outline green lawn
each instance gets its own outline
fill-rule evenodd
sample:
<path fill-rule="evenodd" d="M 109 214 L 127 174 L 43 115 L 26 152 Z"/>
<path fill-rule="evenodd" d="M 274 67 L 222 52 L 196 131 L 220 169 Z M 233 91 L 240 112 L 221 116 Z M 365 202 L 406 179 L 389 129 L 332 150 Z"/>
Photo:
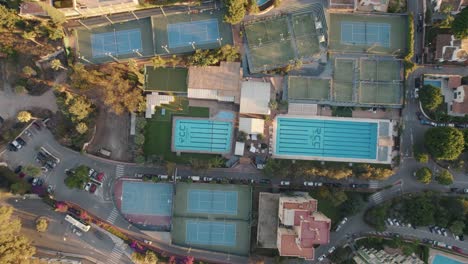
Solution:
<path fill-rule="evenodd" d="M 190 158 L 205 159 L 210 159 L 217 156 L 210 154 L 185 153 L 180 156 L 171 151 L 172 129 L 172 116 L 203 117 L 209 117 L 209 109 L 200 107 L 189 107 L 187 98 L 181 98 L 177 97 L 175 102 L 161 107 L 157 107 L 152 119 L 149 119 L 146 127 L 144 151 L 146 156 L 156 155 L 162 157 L 165 161 L 169 161 L 179 163 L 188 163 Z M 166 109 L 165 116 L 161 115 L 162 108 Z"/>

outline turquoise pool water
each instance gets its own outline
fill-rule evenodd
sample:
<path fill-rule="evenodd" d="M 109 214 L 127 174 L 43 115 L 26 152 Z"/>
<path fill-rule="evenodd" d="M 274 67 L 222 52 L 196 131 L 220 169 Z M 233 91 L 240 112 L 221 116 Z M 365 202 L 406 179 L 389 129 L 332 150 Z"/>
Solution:
<path fill-rule="evenodd" d="M 373 122 L 360 122 L 340 120 L 306 119 L 304 118 L 278 117 L 277 120 L 275 155 L 292 156 L 320 157 L 343 158 L 368 159 L 376 159 L 378 131 L 378 124 Z"/>
<path fill-rule="evenodd" d="M 437 80 L 425 79 L 424 81 L 424 85 L 430 85 L 440 88 L 442 87 L 442 83 L 441 80 Z"/>
<path fill-rule="evenodd" d="M 231 148 L 233 126 L 232 122 L 216 121 L 205 119 L 176 119 L 175 123 L 173 139 L 173 146 L 175 151 L 186 152 L 215 153 L 225 153 L 230 152 Z"/>
<path fill-rule="evenodd" d="M 463 264 L 463 263 L 448 257 L 441 255 L 436 254 L 434 260 L 433 258 L 432 264 Z"/>
<path fill-rule="evenodd" d="M 215 118 L 217 119 L 230 120 L 234 120 L 235 116 L 233 112 L 225 111 L 220 111 L 216 114 Z"/>
<path fill-rule="evenodd" d="M 257 2 L 256 0 L 257 4 L 259 7 L 267 3 L 269 0 L 257 0 Z"/>

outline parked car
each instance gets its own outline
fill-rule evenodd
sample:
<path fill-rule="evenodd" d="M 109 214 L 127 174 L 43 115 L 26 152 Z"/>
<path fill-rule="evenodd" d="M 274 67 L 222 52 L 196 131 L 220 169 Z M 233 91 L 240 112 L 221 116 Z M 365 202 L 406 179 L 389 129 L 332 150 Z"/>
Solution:
<path fill-rule="evenodd" d="M 329 255 L 330 254 L 332 254 L 336 248 L 334 246 L 332 247 L 328 250 Z"/>
<path fill-rule="evenodd" d="M 25 140 L 24 141 L 21 137 L 17 137 L 19 138 L 16 138 L 16 141 L 22 146 L 26 146 L 26 144 L 27 144 Z"/>
<path fill-rule="evenodd" d="M 35 177 L 37 178 L 33 178 L 32 185 L 33 186 L 42 186 L 43 182 L 43 180 L 39 178 Z"/>
<path fill-rule="evenodd" d="M 213 181 L 213 178 L 211 177 L 203 177 L 203 181 L 205 182 L 209 182 Z"/>
<path fill-rule="evenodd" d="M 414 97 L 415 99 L 419 98 L 419 88 L 415 88 L 414 91 Z"/>
<path fill-rule="evenodd" d="M 90 177 L 94 174 L 93 173 L 97 172 L 93 169 L 91 167 L 88 174 L 89 178 Z"/>
<path fill-rule="evenodd" d="M 352 188 L 358 188 L 358 185 L 356 184 L 350 184 L 349 186 Z"/>
<path fill-rule="evenodd" d="M 21 149 L 23 146 L 16 140 L 14 140 L 10 143 L 17 149 Z"/>
<path fill-rule="evenodd" d="M 52 185 L 48 185 L 47 190 L 48 193 L 51 194 L 52 194 L 53 190 L 53 186 Z"/>
<path fill-rule="evenodd" d="M 86 183 L 86 184 L 84 188 L 85 191 L 89 191 L 91 186 L 91 182 L 90 182 Z"/>
<path fill-rule="evenodd" d="M 189 176 L 189 178 L 193 181 L 200 181 L 200 177 L 198 176 Z"/>
<path fill-rule="evenodd" d="M 259 183 L 264 184 L 271 184 L 271 180 L 269 179 L 261 179 L 259 182 Z"/>
<path fill-rule="evenodd" d="M 25 134 L 30 137 L 32 137 L 33 136 L 31 132 L 29 130 L 25 130 L 24 133 Z"/>
<path fill-rule="evenodd" d="M 11 151 L 16 151 L 14 152 L 18 151 L 18 147 L 17 149 L 12 143 L 9 143 L 7 147 L 8 150 Z"/>
<path fill-rule="evenodd" d="M 318 259 L 319 262 L 323 261 L 326 257 L 325 253 L 324 255 L 320 256 Z"/>
<path fill-rule="evenodd" d="M 289 186 L 290 185 L 290 181 L 281 181 L 280 184 L 282 186 Z"/>
<path fill-rule="evenodd" d="M 358 188 L 368 188 L 371 186 L 368 184 L 358 184 Z"/>
<path fill-rule="evenodd" d="M 95 192 L 97 188 L 97 185 L 94 183 L 92 183 L 89 190 L 91 194 L 92 193 L 96 193 Z"/>

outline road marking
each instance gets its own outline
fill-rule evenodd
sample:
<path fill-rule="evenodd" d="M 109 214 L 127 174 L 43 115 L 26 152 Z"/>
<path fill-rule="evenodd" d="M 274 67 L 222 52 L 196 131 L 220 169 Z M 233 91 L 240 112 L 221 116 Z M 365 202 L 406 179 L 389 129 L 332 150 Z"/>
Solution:
<path fill-rule="evenodd" d="M 115 174 L 116 178 L 119 178 L 124 176 L 125 172 L 125 166 L 120 164 L 118 164 L 117 166 L 116 164 L 116 169 Z"/>
<path fill-rule="evenodd" d="M 379 181 L 371 180 L 369 183 L 369 188 L 374 189 L 380 188 L 379 187 Z"/>
<path fill-rule="evenodd" d="M 118 212 L 115 207 L 114 207 L 111 212 L 107 219 L 107 222 L 111 222 L 109 223 L 114 224 L 115 221 L 119 215 Z"/>
<path fill-rule="evenodd" d="M 382 199 L 382 193 L 380 192 L 376 193 L 374 193 L 374 194 L 370 196 L 370 199 L 376 203 L 380 202 Z"/>
<path fill-rule="evenodd" d="M 113 263 L 117 264 L 120 263 L 120 260 L 124 252 L 120 247 L 116 246 L 115 245 L 110 255 L 109 256 L 108 261 L 109 259 L 109 263 Z"/>

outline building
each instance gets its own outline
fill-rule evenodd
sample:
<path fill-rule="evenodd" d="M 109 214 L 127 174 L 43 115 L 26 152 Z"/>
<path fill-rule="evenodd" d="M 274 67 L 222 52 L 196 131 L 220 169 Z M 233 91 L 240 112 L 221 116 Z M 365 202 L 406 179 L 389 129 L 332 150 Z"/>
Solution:
<path fill-rule="evenodd" d="M 301 258 L 312 261 L 315 257 L 314 245 L 325 244 L 329 244 L 330 236 L 331 220 L 321 213 L 317 211 L 317 200 L 313 199 L 306 193 L 299 192 L 295 193 L 291 196 L 284 196 L 280 194 L 276 194 L 261 192 L 259 195 L 259 210 L 257 236 L 257 246 L 261 248 L 278 248 L 280 256 L 288 256 Z"/>
<path fill-rule="evenodd" d="M 269 104 L 271 96 L 271 88 L 270 83 L 265 82 L 249 81 L 243 81 L 241 88 L 240 111 L 241 114 L 252 114 L 269 115 L 270 111 Z"/>
<path fill-rule="evenodd" d="M 397 253 L 391 253 L 393 254 L 388 253 L 383 250 L 370 249 L 364 248 L 360 248 L 357 252 L 356 256 L 352 259 L 358 264 L 421 264 L 426 263 L 420 259 L 416 256 L 413 255 L 409 256 L 401 255 Z"/>
<path fill-rule="evenodd" d="M 458 75 L 448 75 L 426 74 L 424 76 L 423 85 L 430 85 L 441 89 L 441 92 L 444 98 L 444 101 L 447 106 L 447 114 L 454 116 L 463 116 L 468 113 L 468 97 L 466 97 L 468 93 L 468 89 L 467 85 L 462 85 L 462 77 Z"/>
<path fill-rule="evenodd" d="M 238 104 L 240 103 L 241 72 L 240 63 L 238 62 L 221 62 L 220 66 L 192 67 L 189 68 L 188 77 L 188 98 L 195 99 L 201 99 L 216 100 L 222 102 L 230 102 Z"/>
<path fill-rule="evenodd" d="M 248 118 L 240 117 L 239 120 L 239 131 L 242 131 L 249 135 L 253 135 L 264 134 L 264 121 L 263 119 L 253 118 Z"/>
<path fill-rule="evenodd" d="M 273 135 L 271 145 L 273 149 L 272 153 L 272 157 L 282 159 L 313 160 L 347 162 L 359 162 L 372 163 L 391 164 L 392 160 L 393 134 L 394 123 L 389 120 L 378 119 L 344 118 L 320 116 L 308 116 L 278 115 L 273 122 Z"/>
<path fill-rule="evenodd" d="M 441 62 L 447 61 L 452 62 L 465 62 L 468 58 L 468 38 L 462 39 L 463 40 L 455 39 L 454 35 L 446 34 L 440 34 L 436 36 L 436 50 L 435 59 Z"/>
<path fill-rule="evenodd" d="M 279 201 L 278 215 L 279 223 L 277 231 L 277 245 L 280 256 L 290 256 L 302 258 L 307 260 L 311 260 L 315 258 L 314 251 L 314 245 L 321 244 L 328 244 L 330 239 L 331 220 L 324 215 L 317 211 L 317 201 L 306 194 L 295 196 L 280 196 Z"/>
<path fill-rule="evenodd" d="M 466 0 L 431 0 L 432 5 L 435 12 L 443 12 L 446 8 L 450 8 L 452 14 L 455 14 L 459 12 L 464 8 L 468 6 L 468 1 Z"/>
<path fill-rule="evenodd" d="M 332 9 L 340 10 L 353 11 L 355 7 L 355 1 L 357 0 L 329 0 L 329 8 Z"/>

